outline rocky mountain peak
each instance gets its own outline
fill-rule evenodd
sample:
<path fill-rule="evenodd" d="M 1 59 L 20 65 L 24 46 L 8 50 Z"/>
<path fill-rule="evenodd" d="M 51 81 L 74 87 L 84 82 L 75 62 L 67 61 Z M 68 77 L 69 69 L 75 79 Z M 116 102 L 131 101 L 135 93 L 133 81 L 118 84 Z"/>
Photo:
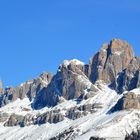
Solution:
<path fill-rule="evenodd" d="M 134 54 L 133 50 L 130 44 L 125 41 L 118 39 L 115 39 L 111 40 L 111 41 L 109 45 L 110 49 L 112 54 L 120 55 L 123 54 L 127 56 L 126 59 L 128 59 L 127 63 L 125 64 L 128 65 L 129 64 L 131 59 L 133 58 Z"/>
<path fill-rule="evenodd" d="M 64 60 L 64 62 L 60 65 L 59 70 L 60 72 L 61 70 L 62 75 L 66 72 L 76 74 L 85 75 L 86 74 L 87 76 L 88 70 L 87 65 L 86 65 L 82 62 L 76 59 L 72 59 L 74 60 Z"/>
<path fill-rule="evenodd" d="M 94 56 L 90 61 L 89 70 L 89 76 L 90 80 L 94 83 L 98 80 L 102 80 L 109 84 L 110 83 L 114 83 L 116 82 L 116 78 L 119 72 L 120 72 L 125 69 L 126 69 L 130 62 L 133 58 L 133 56 L 134 58 L 133 53 L 134 55 L 132 47 L 125 41 L 118 39 L 112 39 L 109 44 L 104 44 L 100 51 L 96 54 Z"/>
<path fill-rule="evenodd" d="M 125 47 L 126 49 L 126 46 L 130 49 L 132 50 L 132 46 L 131 48 L 130 45 L 127 41 L 115 38 L 110 41 L 110 46 L 113 48 Z"/>
<path fill-rule="evenodd" d="M 130 44 L 123 40 L 119 39 L 112 39 L 109 44 L 107 43 L 102 45 L 102 47 L 99 53 L 102 53 L 103 51 L 106 52 L 108 57 L 114 55 L 119 55 L 117 56 L 121 55 L 119 56 L 123 55 L 125 55 L 128 57 L 125 59 L 128 59 L 128 61 L 126 65 L 127 65 L 129 64 L 131 59 L 134 57 L 134 53 L 133 49 Z"/>

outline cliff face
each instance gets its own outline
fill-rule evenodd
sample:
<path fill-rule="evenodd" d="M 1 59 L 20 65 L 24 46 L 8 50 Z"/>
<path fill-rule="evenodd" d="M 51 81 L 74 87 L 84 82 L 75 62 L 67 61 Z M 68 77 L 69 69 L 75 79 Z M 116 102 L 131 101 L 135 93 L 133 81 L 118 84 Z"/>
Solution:
<path fill-rule="evenodd" d="M 104 44 L 100 51 L 90 60 L 89 69 L 89 76 L 90 80 L 94 83 L 98 80 L 102 80 L 106 82 L 108 84 L 112 83 L 115 87 L 117 75 L 122 71 L 127 68 L 130 62 L 133 58 L 133 50 L 130 45 L 126 42 L 118 39 L 114 39 L 108 44 Z"/>
<path fill-rule="evenodd" d="M 77 99 L 83 96 L 88 96 L 87 94 L 95 92 L 97 90 L 94 86 L 90 81 L 87 76 L 87 65 L 79 61 L 74 59 L 75 60 L 68 61 L 64 61 L 64 63 L 59 67 L 58 72 L 54 76 L 50 84 L 41 91 L 40 92 L 36 98 L 34 104 L 32 105 L 36 108 L 37 108 L 41 105 L 43 107 L 47 105 L 50 106 L 55 106 L 55 105 L 63 100 L 66 100 Z"/>
<path fill-rule="evenodd" d="M 25 99 L 23 98 L 28 97 L 30 101 L 31 101 L 36 97 L 37 93 L 41 91 L 42 89 L 48 85 L 52 78 L 52 74 L 48 73 L 42 73 L 38 78 L 31 80 L 29 80 L 26 82 L 17 87 L 11 87 L 11 86 L 6 88 L 3 92 L 3 93 L 0 98 L 0 105 L 1 107 L 5 105 L 18 99 L 18 98 L 21 99 Z"/>
<path fill-rule="evenodd" d="M 119 73 L 121 74 L 118 76 L 117 83 L 118 87 L 117 87 L 119 92 L 122 93 L 124 91 L 129 91 L 134 89 L 138 87 L 140 87 L 140 57 L 134 57 L 131 61 L 126 69 Z"/>

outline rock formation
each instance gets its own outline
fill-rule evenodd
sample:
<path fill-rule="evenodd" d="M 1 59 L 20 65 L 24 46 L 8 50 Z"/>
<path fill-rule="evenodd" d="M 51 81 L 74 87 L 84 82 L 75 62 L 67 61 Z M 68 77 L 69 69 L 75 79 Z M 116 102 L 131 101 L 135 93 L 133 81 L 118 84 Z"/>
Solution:
<path fill-rule="evenodd" d="M 105 138 L 93 137 L 92 137 L 88 140 L 105 140 Z"/>
<path fill-rule="evenodd" d="M 125 138 L 125 140 L 139 140 L 140 138 L 140 130 L 138 128 L 137 132 L 134 132 L 134 131 L 130 134 L 128 134 Z"/>
<path fill-rule="evenodd" d="M 133 50 L 130 45 L 126 42 L 118 39 L 114 39 L 109 43 L 111 44 L 104 44 L 100 51 L 90 60 L 89 71 L 89 76 L 90 80 L 94 83 L 98 80 L 102 80 L 106 82 L 108 84 L 116 84 L 116 79 L 118 74 L 123 70 L 127 68 L 130 62 L 133 58 Z"/>
<path fill-rule="evenodd" d="M 0 106 L 3 106 L 7 104 L 12 101 L 14 101 L 18 98 L 22 99 L 26 96 L 30 99 L 28 100 L 32 100 L 37 96 L 35 95 L 45 87 L 48 85 L 52 78 L 52 74 L 48 73 L 45 73 L 41 74 L 38 78 L 31 80 L 29 80 L 26 82 L 17 87 L 11 87 L 11 86 L 6 88 L 3 95 L 1 96 L 0 101 Z"/>
<path fill-rule="evenodd" d="M 15 114 L 11 114 L 10 116 L 4 124 L 4 126 L 8 126 L 9 127 L 14 126 L 18 126 L 23 127 L 31 125 L 41 125 L 47 123 L 47 122 L 51 124 L 53 123 L 57 123 L 63 121 L 64 119 L 64 115 L 59 112 L 61 110 L 52 110 L 54 111 L 49 111 L 42 114 L 40 114 L 36 116 L 35 116 L 32 114 L 28 114 L 24 116 Z"/>
<path fill-rule="evenodd" d="M 131 61 L 127 68 L 124 71 L 120 72 L 120 76 L 119 74 L 117 81 L 118 87 L 117 87 L 119 92 L 122 93 L 124 91 L 129 91 L 138 87 L 140 87 L 140 57 L 134 57 Z"/>
<path fill-rule="evenodd" d="M 58 135 L 50 139 L 51 140 L 62 140 L 69 139 L 67 140 L 72 139 L 73 139 L 77 136 L 76 135 L 75 131 L 73 127 L 70 127 L 70 128 L 66 130 Z"/>
<path fill-rule="evenodd" d="M 115 106 L 109 111 L 112 112 L 123 110 L 136 109 L 140 109 L 140 94 L 138 94 L 138 95 L 132 92 L 127 92 L 129 93 L 125 93 L 122 97 L 123 98 L 119 99 Z"/>
<path fill-rule="evenodd" d="M 123 101 L 123 105 L 122 109 L 124 110 L 125 109 L 140 109 L 140 95 L 136 95 L 135 93 L 130 92 L 131 93 L 127 93 L 125 96 L 124 94 Z"/>
<path fill-rule="evenodd" d="M 49 85 L 42 90 L 38 95 L 35 100 L 33 104 L 34 108 L 37 108 L 47 106 L 45 105 L 51 106 L 55 106 L 61 99 L 59 98 L 63 97 L 61 98 L 68 100 L 73 99 L 77 99 L 83 95 L 90 93 L 92 94 L 93 93 L 97 90 L 93 84 L 91 83 L 86 75 L 87 75 L 87 65 L 85 65 L 81 62 L 77 60 L 74 60 L 70 61 L 63 61 L 65 62 L 61 65 L 60 66 L 57 73 L 53 78 Z"/>

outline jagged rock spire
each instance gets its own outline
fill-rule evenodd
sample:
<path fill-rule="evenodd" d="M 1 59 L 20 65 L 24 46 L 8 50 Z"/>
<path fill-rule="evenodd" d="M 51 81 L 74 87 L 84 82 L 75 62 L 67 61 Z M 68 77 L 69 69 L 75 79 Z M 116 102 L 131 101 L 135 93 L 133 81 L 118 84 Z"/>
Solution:
<path fill-rule="evenodd" d="M 94 83 L 98 80 L 102 80 L 106 82 L 107 83 L 115 83 L 116 78 L 119 72 L 120 72 L 126 68 L 128 68 L 127 67 L 134 56 L 133 57 L 133 53 L 134 55 L 132 47 L 125 41 L 118 39 L 112 39 L 109 44 L 104 44 L 100 51 L 90 60 L 89 71 L 89 76 L 90 80 Z"/>

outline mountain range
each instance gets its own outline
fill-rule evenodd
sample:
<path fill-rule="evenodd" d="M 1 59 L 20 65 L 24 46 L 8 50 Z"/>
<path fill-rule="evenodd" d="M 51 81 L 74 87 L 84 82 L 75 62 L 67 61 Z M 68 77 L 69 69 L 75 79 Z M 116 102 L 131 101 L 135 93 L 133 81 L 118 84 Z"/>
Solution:
<path fill-rule="evenodd" d="M 140 139 L 140 96 L 140 57 L 134 56 L 134 52 L 132 46 L 124 40 L 118 39 L 113 39 L 108 43 L 103 44 L 99 52 L 97 52 L 90 60 L 88 65 L 76 59 L 70 60 L 65 60 L 59 67 L 56 74 L 45 72 L 36 78 L 27 81 L 16 87 L 9 86 L 3 89 L 1 80 L 0 85 L 0 139 L 3 140 L 122 140 L 127 139 L 131 140 L 136 139 Z"/>

